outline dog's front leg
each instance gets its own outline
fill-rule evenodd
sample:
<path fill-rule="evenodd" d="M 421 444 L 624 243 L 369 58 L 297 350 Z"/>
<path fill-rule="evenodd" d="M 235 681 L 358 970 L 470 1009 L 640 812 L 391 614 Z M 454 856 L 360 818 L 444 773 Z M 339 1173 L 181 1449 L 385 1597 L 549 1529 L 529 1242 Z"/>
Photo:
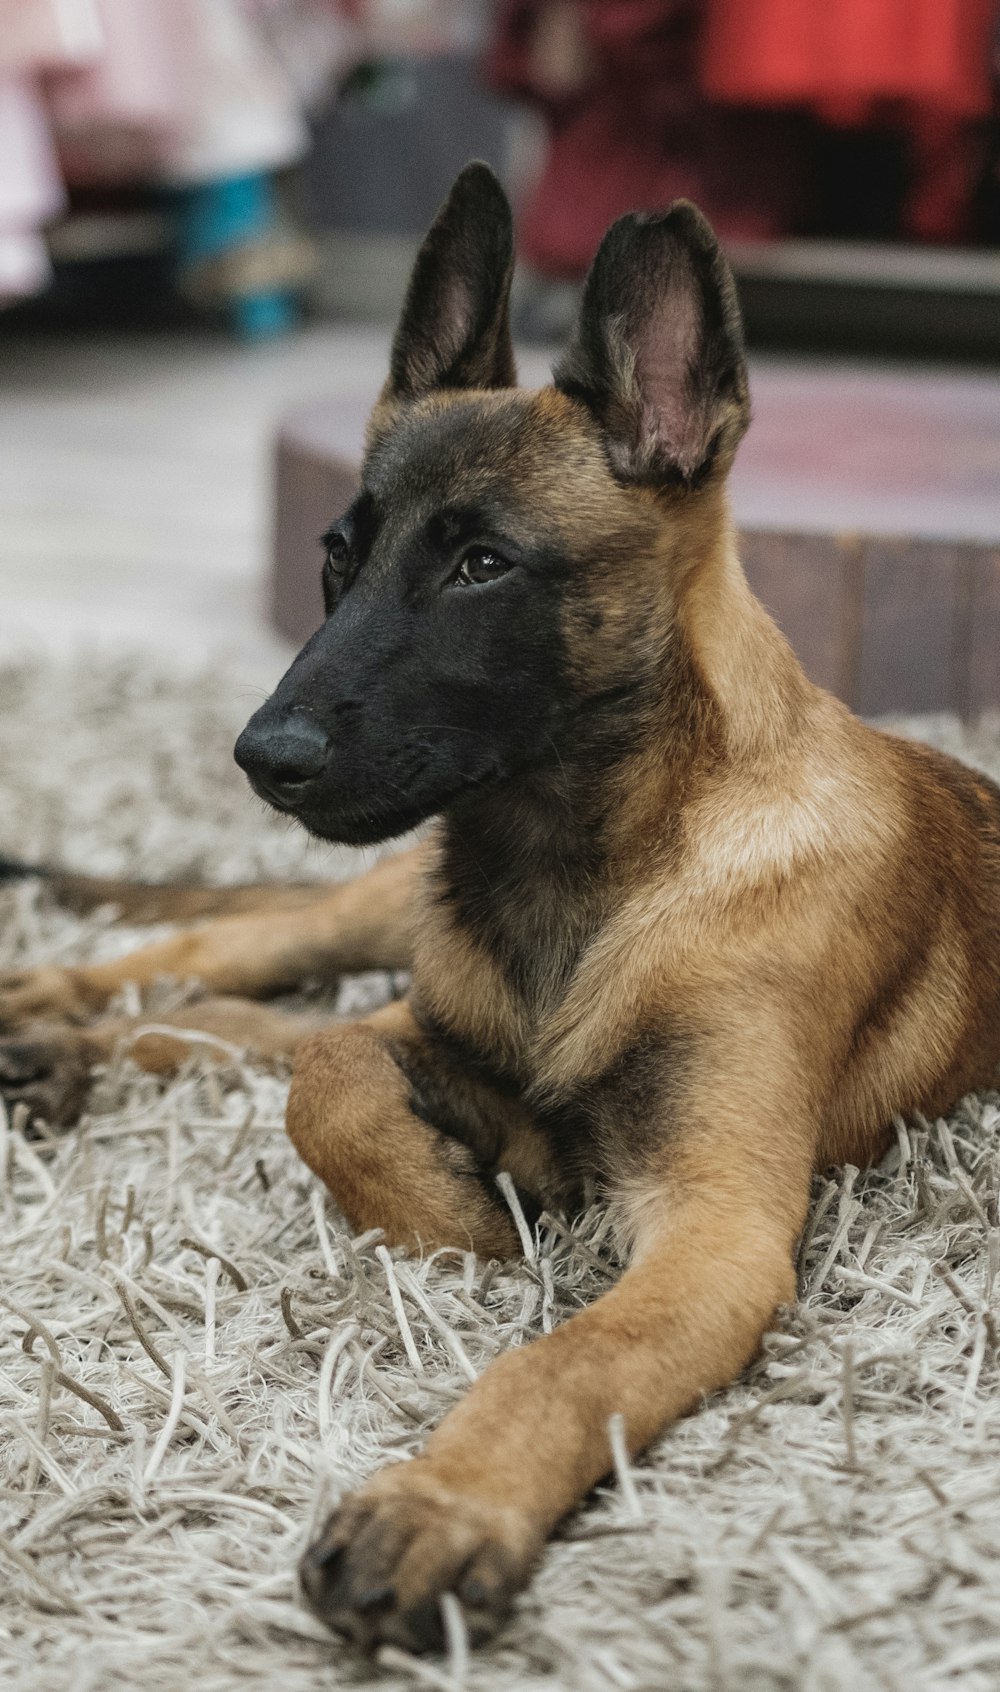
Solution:
<path fill-rule="evenodd" d="M 337 1510 L 302 1564 L 303 1585 L 310 1604 L 323 1619 L 367 1648 L 388 1640 L 413 1648 L 433 1648 L 442 1641 L 441 1594 L 457 1593 L 474 1639 L 490 1633 L 527 1577 L 551 1529 L 612 1466 L 608 1424 L 620 1413 L 629 1450 L 637 1453 L 668 1423 L 733 1378 L 755 1352 L 777 1306 L 794 1298 L 793 1252 L 806 1207 L 809 1157 L 792 1158 L 777 1182 L 767 1181 L 745 1139 L 740 1147 L 710 1143 L 673 1158 L 671 1172 L 641 1193 L 641 1220 L 635 1260 L 615 1289 L 553 1333 L 496 1360 L 439 1429 L 419 1458 L 381 1472 Z"/>
<path fill-rule="evenodd" d="M 304 1160 L 324 1182 L 356 1232 L 381 1227 L 388 1242 L 426 1251 L 449 1245 L 505 1260 L 521 1251 L 517 1231 L 493 1179 L 496 1171 L 504 1168 L 527 1193 L 559 1201 L 543 1139 L 519 1102 L 466 1070 L 440 1042 L 419 1027 L 407 1001 L 399 1001 L 355 1023 L 331 1027 L 306 1041 L 296 1052 L 286 1123 L 290 1138 Z"/>

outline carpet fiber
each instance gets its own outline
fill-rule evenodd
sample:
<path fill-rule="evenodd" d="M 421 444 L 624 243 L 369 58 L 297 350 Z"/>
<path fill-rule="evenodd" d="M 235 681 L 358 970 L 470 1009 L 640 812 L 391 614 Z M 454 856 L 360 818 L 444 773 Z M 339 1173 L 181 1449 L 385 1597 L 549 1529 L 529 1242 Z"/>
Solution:
<path fill-rule="evenodd" d="M 374 1666 L 326 1635 L 297 1603 L 292 1570 L 310 1531 L 332 1502 L 385 1459 L 407 1454 L 493 1356 L 558 1322 L 605 1287 L 614 1271 L 602 1216 L 541 1228 L 532 1260 L 499 1268 L 454 1255 L 420 1263 L 350 1234 L 282 1137 L 285 1081 L 210 1047 L 166 1088 L 119 1060 L 98 1081 L 79 1132 L 37 1143 L 0 1118 L 0 1671 L 9 1692 L 232 1692 L 249 1684 L 300 1692 L 367 1684 L 490 1692 L 803 1688 L 808 1692 L 994 1690 L 1000 1681 L 1000 1377 L 998 1364 L 1000 1097 L 967 1098 L 945 1124 L 907 1123 L 880 1170 L 819 1178 L 801 1257 L 800 1296 L 744 1379 L 668 1432 L 650 1454 L 568 1521 L 502 1637 L 471 1659 L 456 1631 L 446 1657 L 422 1662 L 388 1650 Z M 0 668 L 0 851 L 53 858 L 93 872 L 217 878 L 344 874 L 361 860 L 316 847 L 253 803 L 229 758 L 233 736 L 256 702 L 224 675 L 171 672 L 151 661 Z M 104 955 L 136 937 L 54 910 L 35 883 L 0 893 L 0 967 Z M 940 720 L 921 725 L 929 737 L 1000 773 L 1000 729 L 986 725 L 974 736 Z M 341 1012 L 380 1001 L 393 984 L 371 976 L 341 986 Z"/>

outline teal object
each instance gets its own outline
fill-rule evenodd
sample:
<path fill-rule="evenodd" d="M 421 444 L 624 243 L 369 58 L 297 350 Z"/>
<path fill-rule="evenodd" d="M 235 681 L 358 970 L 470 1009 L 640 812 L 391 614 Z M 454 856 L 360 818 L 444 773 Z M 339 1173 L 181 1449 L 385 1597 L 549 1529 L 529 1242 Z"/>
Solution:
<path fill-rule="evenodd" d="M 230 307 L 231 320 L 238 331 L 249 339 L 264 338 L 286 332 L 293 327 L 297 317 L 296 301 L 288 291 L 276 291 L 269 293 L 253 294 L 234 299 Z"/>
<path fill-rule="evenodd" d="M 177 201 L 177 228 L 178 256 L 181 267 L 191 266 L 257 240 L 264 239 L 279 226 L 272 179 L 262 172 L 208 182 L 182 190 Z M 286 288 L 232 295 L 226 306 L 233 328 L 250 340 L 284 333 L 293 326 L 297 316 L 296 296 Z"/>

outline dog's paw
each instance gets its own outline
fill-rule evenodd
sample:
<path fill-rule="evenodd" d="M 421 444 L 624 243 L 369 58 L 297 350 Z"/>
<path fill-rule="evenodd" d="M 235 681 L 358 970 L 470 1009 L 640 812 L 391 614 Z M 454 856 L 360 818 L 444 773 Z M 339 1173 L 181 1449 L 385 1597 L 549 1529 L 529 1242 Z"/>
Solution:
<path fill-rule="evenodd" d="M 27 1106 L 29 1127 L 44 1123 L 51 1127 L 66 1127 L 78 1119 L 89 1087 L 91 1055 L 85 1041 L 72 1029 L 28 1031 L 23 1037 L 0 1039 L 0 1093 L 10 1113 L 19 1103 Z"/>
<path fill-rule="evenodd" d="M 26 971 L 0 973 L 0 1029 L 18 1028 L 37 1020 L 80 1022 L 101 1008 L 99 999 L 89 988 L 81 970 L 55 966 L 44 966 Z"/>
<path fill-rule="evenodd" d="M 476 1644 L 490 1636 L 503 1620 L 516 1593 L 525 1585 L 542 1544 L 532 1524 L 520 1511 L 490 1505 L 439 1483 L 427 1462 L 418 1460 L 387 1469 L 335 1511 L 299 1566 L 302 1587 L 309 1606 L 328 1625 L 368 1651 L 388 1642 L 415 1651 L 440 1649 L 444 1643 L 441 1597 L 454 1593 L 462 1605 L 470 1638 Z"/>

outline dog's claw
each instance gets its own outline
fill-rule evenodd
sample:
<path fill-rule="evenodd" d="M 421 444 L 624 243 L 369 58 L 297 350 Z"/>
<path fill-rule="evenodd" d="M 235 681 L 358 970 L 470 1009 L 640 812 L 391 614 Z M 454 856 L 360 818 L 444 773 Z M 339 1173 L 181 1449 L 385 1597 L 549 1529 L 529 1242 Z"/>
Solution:
<path fill-rule="evenodd" d="M 0 1040 L 0 1092 L 9 1110 L 19 1104 L 27 1106 L 29 1128 L 43 1122 L 52 1127 L 65 1127 L 77 1120 L 89 1086 L 89 1062 L 82 1042 L 67 1031 L 58 1030 L 51 1033 Z"/>
<path fill-rule="evenodd" d="M 7 1042 L 0 1045 L 0 1085 L 19 1087 L 40 1079 L 46 1075 L 48 1068 L 43 1047 L 29 1042 Z"/>
<path fill-rule="evenodd" d="M 389 1642 L 413 1651 L 439 1651 L 445 1642 L 440 1598 L 447 1592 L 455 1593 L 463 1607 L 470 1638 L 477 1644 L 492 1634 L 505 1618 L 515 1593 L 525 1584 L 537 1549 L 536 1537 L 522 1517 L 437 1485 L 419 1462 L 386 1471 L 333 1514 L 318 1542 L 305 1554 L 299 1569 L 303 1594 L 311 1609 L 328 1625 L 367 1651 Z"/>

